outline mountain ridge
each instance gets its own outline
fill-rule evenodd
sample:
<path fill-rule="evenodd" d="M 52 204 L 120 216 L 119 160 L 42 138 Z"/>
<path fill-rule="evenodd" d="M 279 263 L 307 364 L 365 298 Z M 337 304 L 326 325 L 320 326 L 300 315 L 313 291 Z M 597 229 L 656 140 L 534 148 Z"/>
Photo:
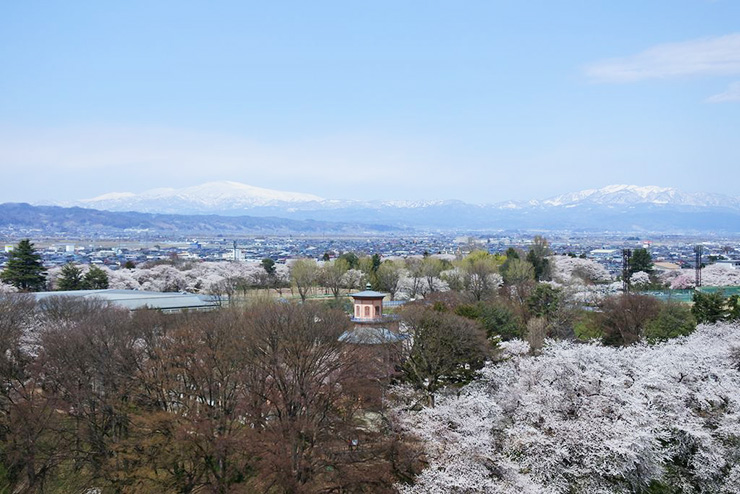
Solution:
<path fill-rule="evenodd" d="M 506 201 L 484 204 L 474 204 L 455 199 L 433 200 L 359 200 L 327 199 L 311 194 L 263 188 L 232 181 L 215 181 L 189 187 L 151 189 L 138 194 L 127 192 L 112 192 L 92 198 L 50 205 L 75 206 L 114 211 L 134 211 L 156 213 L 188 214 L 238 212 L 245 212 L 253 208 L 276 207 L 307 209 L 336 209 L 350 206 L 367 207 L 420 208 L 452 204 L 462 204 L 487 208 L 510 209 L 575 206 L 583 204 L 615 205 L 654 204 L 697 207 L 714 207 L 736 209 L 740 210 L 740 198 L 716 193 L 692 193 L 669 187 L 628 185 L 624 184 L 610 185 L 596 189 L 586 189 L 541 199 L 533 199 L 522 201 Z"/>
<path fill-rule="evenodd" d="M 115 235 L 132 233 L 157 235 L 178 234 L 289 234 L 297 233 L 312 234 L 374 234 L 397 233 L 402 230 L 391 226 L 362 223 L 334 222 L 303 219 L 245 216 L 191 215 L 161 214 L 134 212 L 115 212 L 76 207 L 48 206 L 36 206 L 25 203 L 1 203 L 0 208 L 0 232 L 31 230 L 54 234 L 108 234 Z"/>
<path fill-rule="evenodd" d="M 539 200 L 501 202 L 490 204 L 472 204 L 457 200 L 401 201 L 375 201 L 324 199 L 310 194 L 295 193 L 256 188 L 235 182 L 211 182 L 194 187 L 181 189 L 154 189 L 143 194 L 131 196 L 125 193 L 113 193 L 109 202 L 85 200 L 84 207 L 117 211 L 136 211 L 153 214 L 217 215 L 225 217 L 249 216 L 336 223 L 385 225 L 402 229 L 446 230 L 559 229 L 564 230 L 629 231 L 705 231 L 740 232 L 740 198 L 718 194 L 685 192 L 674 188 L 654 186 L 612 185 L 596 189 L 587 189 Z"/>

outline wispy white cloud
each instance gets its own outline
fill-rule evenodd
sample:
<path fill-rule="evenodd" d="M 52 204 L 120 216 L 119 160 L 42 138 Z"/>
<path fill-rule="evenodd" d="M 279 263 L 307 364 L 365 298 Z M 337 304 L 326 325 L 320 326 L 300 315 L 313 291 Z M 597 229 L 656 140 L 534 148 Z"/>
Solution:
<path fill-rule="evenodd" d="M 712 96 L 706 99 L 706 102 L 712 103 L 735 102 L 740 102 L 740 81 L 731 83 L 728 87 L 727 90 L 721 93 Z"/>
<path fill-rule="evenodd" d="M 609 59 L 590 64 L 584 70 L 590 81 L 601 83 L 628 83 L 651 79 L 662 79 L 691 76 L 722 76 L 740 74 L 740 32 L 723 36 L 704 38 L 682 42 L 661 44 L 631 56 Z"/>

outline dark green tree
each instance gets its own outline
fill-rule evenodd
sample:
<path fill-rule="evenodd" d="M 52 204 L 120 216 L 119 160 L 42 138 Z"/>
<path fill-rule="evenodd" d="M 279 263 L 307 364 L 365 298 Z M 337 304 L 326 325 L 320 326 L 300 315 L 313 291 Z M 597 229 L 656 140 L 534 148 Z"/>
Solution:
<path fill-rule="evenodd" d="M 352 252 L 347 252 L 340 255 L 338 259 L 343 259 L 347 261 L 349 265 L 350 269 L 357 269 L 359 266 L 359 259 L 357 255 Z"/>
<path fill-rule="evenodd" d="M 651 343 L 687 335 L 693 332 L 696 327 L 696 321 L 690 309 L 687 305 L 674 302 L 666 302 L 660 309 L 659 313 L 645 324 L 644 331 L 645 338 Z"/>
<path fill-rule="evenodd" d="M 513 261 L 520 258 L 520 254 L 513 247 L 509 247 L 504 254 L 506 258 L 500 267 L 499 272 L 506 281 L 508 270 Z"/>
<path fill-rule="evenodd" d="M 736 295 L 733 295 L 728 298 L 727 303 L 728 307 L 727 312 L 727 319 L 734 321 L 740 320 L 740 296 Z"/>
<path fill-rule="evenodd" d="M 527 305 L 531 316 L 545 318 L 548 322 L 553 319 L 559 308 L 561 300 L 561 291 L 547 284 L 536 284 L 534 289 L 527 300 Z"/>
<path fill-rule="evenodd" d="M 372 268 L 371 268 L 373 273 L 376 273 L 381 264 L 381 259 L 379 254 L 376 253 L 372 255 Z"/>
<path fill-rule="evenodd" d="M 525 259 L 530 262 L 534 267 L 535 280 L 540 281 L 550 280 L 551 276 L 551 266 L 548 257 L 552 255 L 552 252 L 549 246 L 549 243 L 545 238 L 538 235 L 534 237 L 532 245 Z"/>
<path fill-rule="evenodd" d="M 275 262 L 273 259 L 269 258 L 264 258 L 261 263 L 263 268 L 267 273 L 267 274 L 271 276 L 275 274 Z"/>
<path fill-rule="evenodd" d="M 107 289 L 109 286 L 109 279 L 107 274 L 104 270 L 92 264 L 83 278 L 84 289 Z"/>
<path fill-rule="evenodd" d="M 644 248 L 638 248 L 633 251 L 628 263 L 629 273 L 630 276 L 636 272 L 643 271 L 649 274 L 653 272 L 653 262 L 650 254 L 648 250 Z"/>
<path fill-rule="evenodd" d="M 711 293 L 704 293 L 699 291 L 695 291 L 693 297 L 694 304 L 691 309 L 691 311 L 698 323 L 715 323 L 726 318 L 725 304 L 726 301 L 722 290 Z"/>
<path fill-rule="evenodd" d="M 57 281 L 57 286 L 59 290 L 67 291 L 74 290 L 80 290 L 85 288 L 82 272 L 82 269 L 75 264 L 71 262 L 63 267 L 60 275 Z"/>
<path fill-rule="evenodd" d="M 520 255 L 518 251 L 514 248 L 513 247 L 509 247 L 505 252 L 504 256 L 505 255 L 507 259 L 519 259 Z"/>
<path fill-rule="evenodd" d="M 503 340 L 508 340 L 514 338 L 521 338 L 524 330 L 524 326 L 511 308 L 502 302 L 495 301 L 490 303 L 484 302 L 478 302 L 475 304 L 467 304 L 456 307 L 454 311 L 457 315 L 478 321 L 489 339 L 499 337 Z"/>
<path fill-rule="evenodd" d="M 39 291 L 44 289 L 46 281 L 46 269 L 42 263 L 40 254 L 35 251 L 33 242 L 32 244 L 28 238 L 20 241 L 13 251 L 9 252 L 9 257 L 4 270 L 0 275 L 0 279 L 4 282 L 12 285 L 22 291 Z"/>

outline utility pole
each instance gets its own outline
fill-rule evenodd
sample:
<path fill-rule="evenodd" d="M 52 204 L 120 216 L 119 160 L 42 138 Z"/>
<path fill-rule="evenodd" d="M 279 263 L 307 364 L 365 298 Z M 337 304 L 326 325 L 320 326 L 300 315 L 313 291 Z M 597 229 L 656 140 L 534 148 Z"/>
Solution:
<path fill-rule="evenodd" d="M 703 250 L 703 245 L 696 245 L 694 249 L 695 255 L 695 283 L 696 287 L 700 287 L 702 282 L 701 275 L 702 258 Z"/>
<path fill-rule="evenodd" d="M 629 292 L 630 288 L 629 282 L 630 272 L 629 262 L 631 257 L 632 253 L 631 249 L 622 249 L 622 267 L 623 289 L 624 292 Z"/>

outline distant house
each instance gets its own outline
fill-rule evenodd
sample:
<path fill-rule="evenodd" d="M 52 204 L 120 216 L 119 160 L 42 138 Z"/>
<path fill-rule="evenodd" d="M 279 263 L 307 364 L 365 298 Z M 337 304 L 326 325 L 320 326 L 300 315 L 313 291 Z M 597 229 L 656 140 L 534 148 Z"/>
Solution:
<path fill-rule="evenodd" d="M 736 259 L 725 259 L 721 260 L 717 260 L 715 263 L 716 265 L 730 269 L 740 269 L 740 260 Z"/>
<path fill-rule="evenodd" d="M 39 301 L 52 297 L 73 297 L 85 299 L 97 299 L 109 302 L 114 306 L 127 309 L 132 311 L 144 309 L 152 309 L 164 312 L 178 312 L 191 310 L 202 311 L 212 310 L 220 306 L 220 300 L 216 297 L 200 295 L 183 292 L 161 292 L 115 289 L 106 289 L 102 290 L 88 290 L 66 291 L 38 292 L 31 294 Z"/>

